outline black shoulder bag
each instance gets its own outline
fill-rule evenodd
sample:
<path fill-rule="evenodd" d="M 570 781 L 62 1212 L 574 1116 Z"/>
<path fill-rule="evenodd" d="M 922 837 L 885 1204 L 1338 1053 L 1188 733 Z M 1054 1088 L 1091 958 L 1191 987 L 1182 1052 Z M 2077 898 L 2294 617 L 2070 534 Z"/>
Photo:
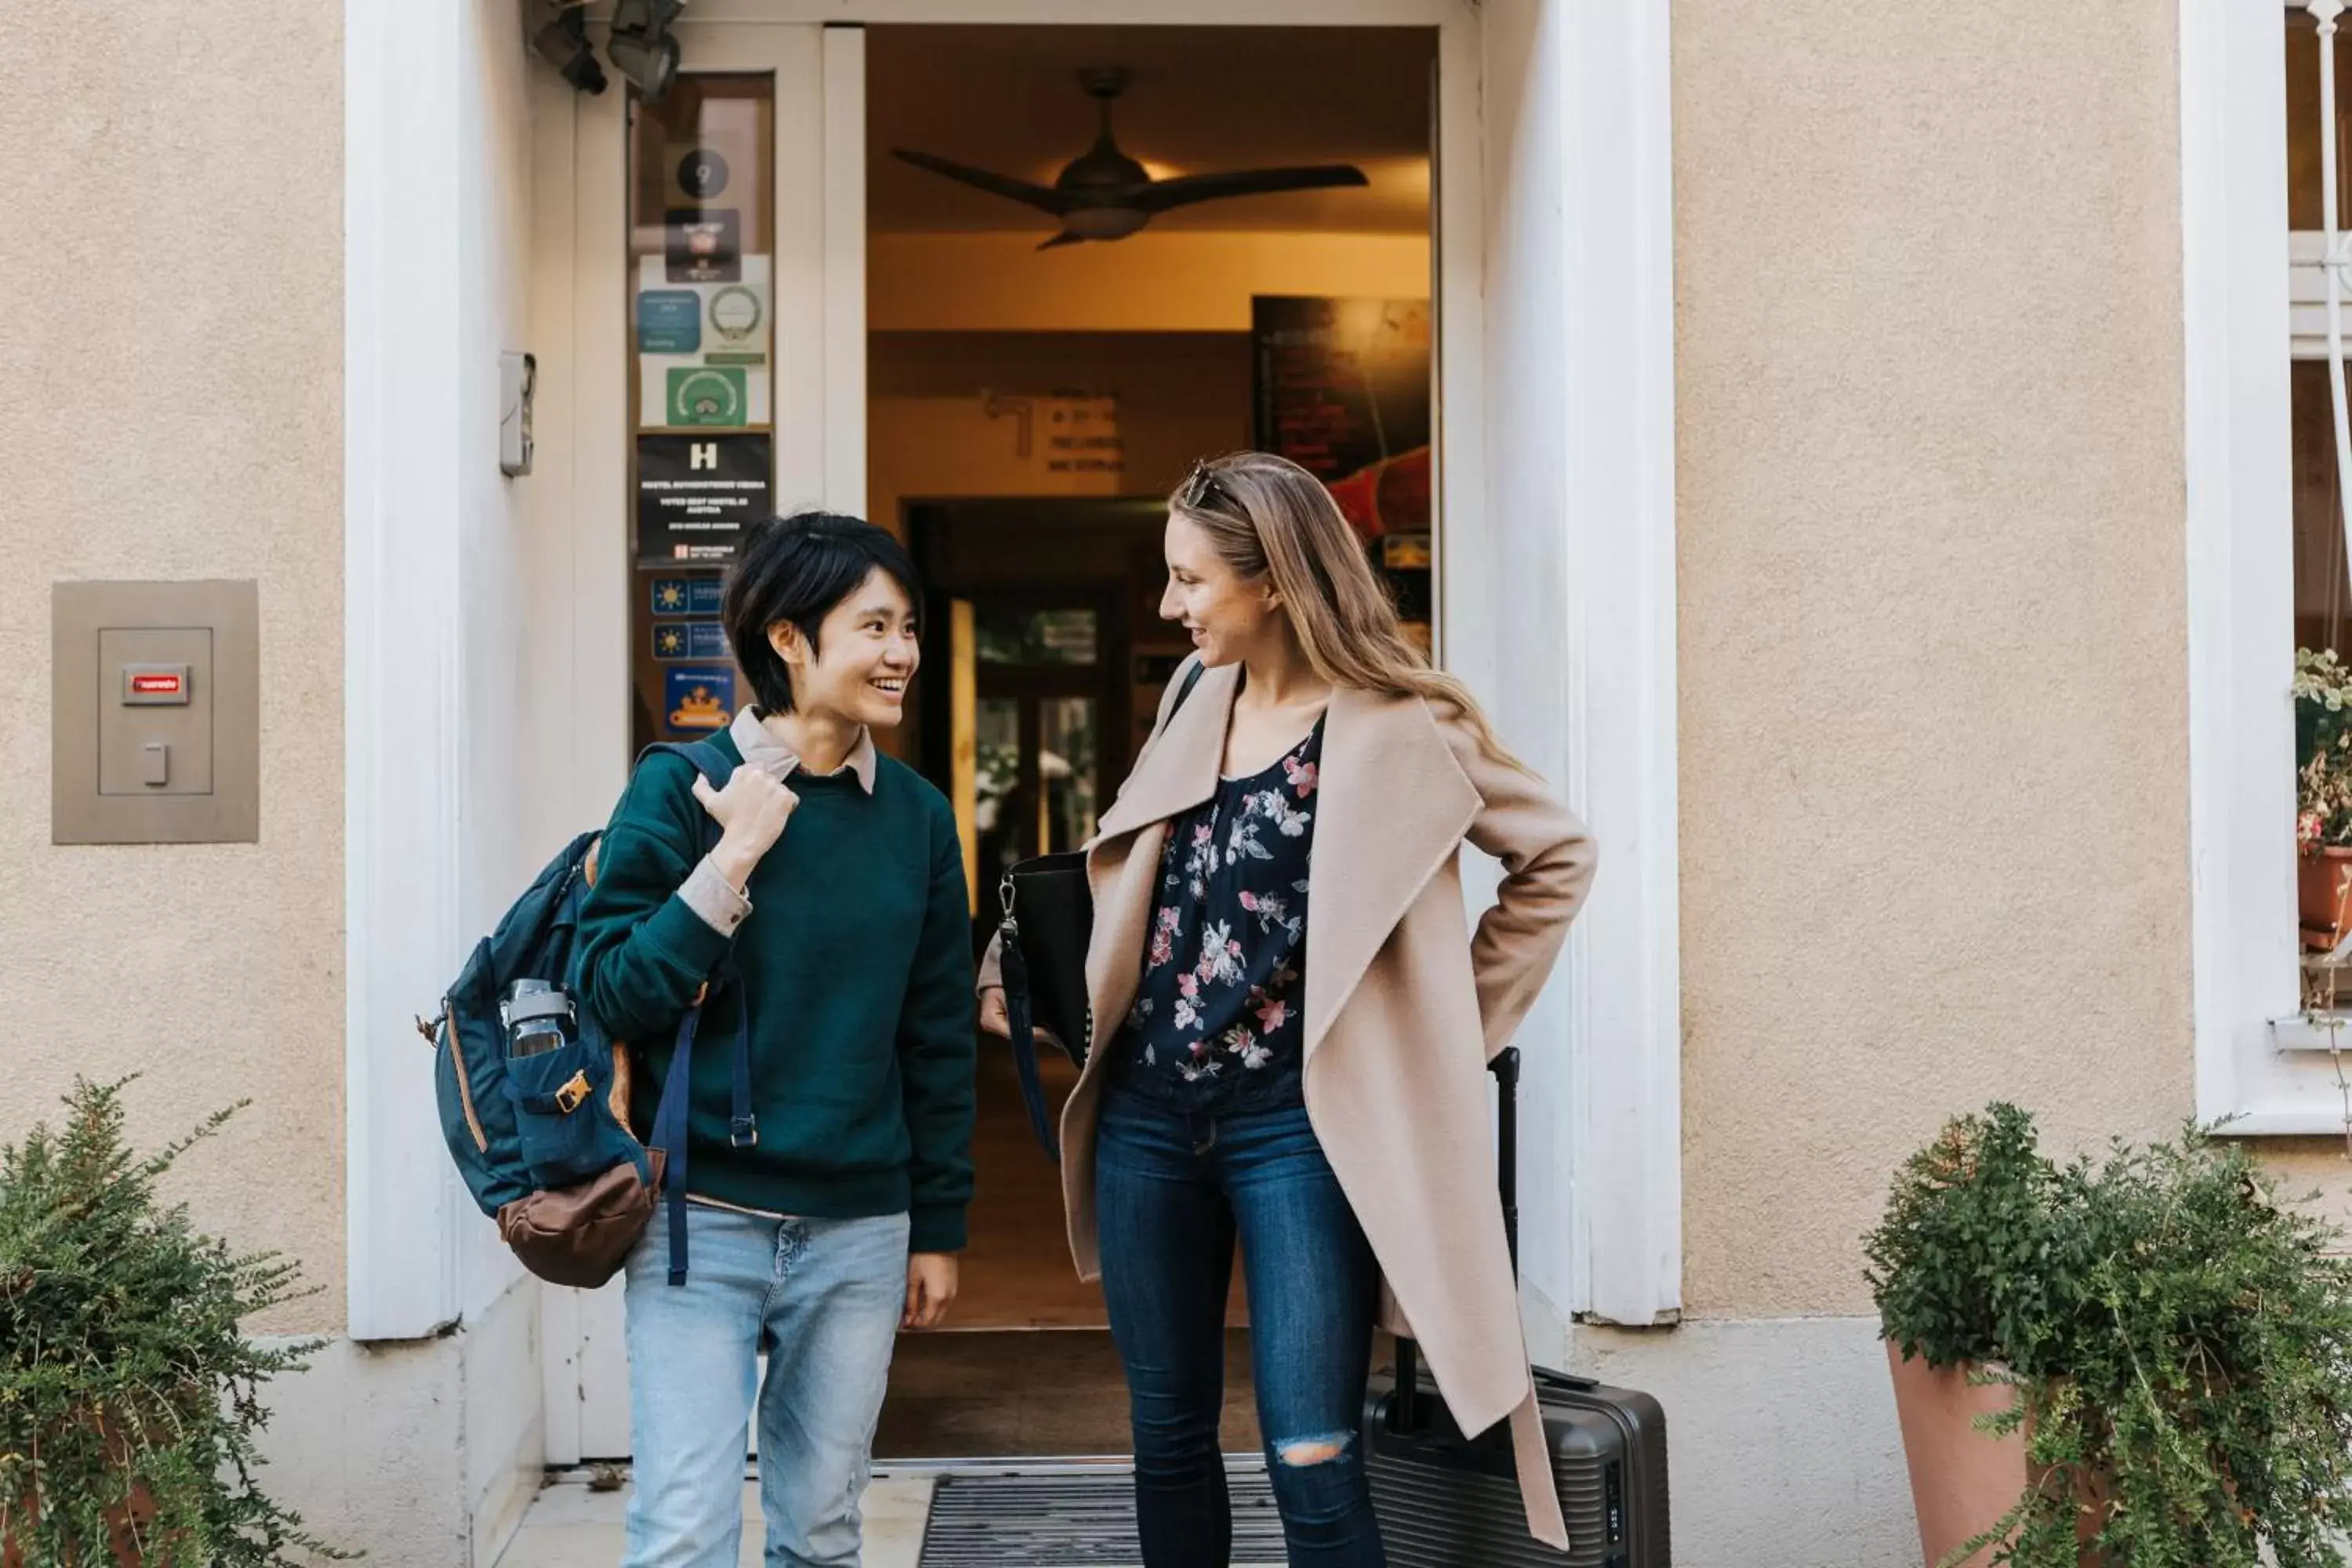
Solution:
<path fill-rule="evenodd" d="M 1000 965 L 1009 1027 L 1022 1095 L 1036 1139 L 1049 1157 L 1058 1162 L 1058 1141 L 1048 1121 L 1035 1047 L 1035 1032 L 1042 1027 L 1059 1041 L 1075 1064 L 1084 1068 L 1094 1024 L 1085 966 L 1094 919 L 1084 850 L 1072 850 L 1024 860 L 1010 868 L 1001 881 Z M 1194 661 L 1168 712 L 1171 720 L 1200 679 L 1205 667 Z"/>

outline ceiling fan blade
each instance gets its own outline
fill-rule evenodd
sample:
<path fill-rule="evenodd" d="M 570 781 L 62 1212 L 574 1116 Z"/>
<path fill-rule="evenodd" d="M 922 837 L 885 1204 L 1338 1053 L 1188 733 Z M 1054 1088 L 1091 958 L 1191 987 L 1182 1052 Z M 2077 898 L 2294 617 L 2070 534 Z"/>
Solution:
<path fill-rule="evenodd" d="M 1036 248 L 1040 250 L 1045 250 L 1084 243 L 1084 237 L 1066 230 L 1056 235 L 1039 245 Z"/>
<path fill-rule="evenodd" d="M 1367 186 L 1370 181 L 1359 168 L 1342 164 L 1250 170 L 1184 176 L 1156 182 L 1137 191 L 1128 205 L 1150 213 L 1163 212 L 1174 207 L 1223 198 L 1315 189 Z"/>
<path fill-rule="evenodd" d="M 1068 197 L 1054 188 L 983 170 L 923 153 L 903 149 L 893 149 L 893 155 L 908 164 L 1057 216 L 1067 210 Z"/>

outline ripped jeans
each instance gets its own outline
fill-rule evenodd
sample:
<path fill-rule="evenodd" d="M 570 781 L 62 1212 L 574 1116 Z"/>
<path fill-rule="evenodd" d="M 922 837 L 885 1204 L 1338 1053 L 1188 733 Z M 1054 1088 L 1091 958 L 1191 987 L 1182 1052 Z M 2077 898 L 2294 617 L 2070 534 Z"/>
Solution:
<path fill-rule="evenodd" d="M 1141 1555 L 1146 1568 L 1229 1568 L 1232 1524 L 1218 1432 L 1223 1394 L 1225 1306 L 1237 1234 L 1247 1287 L 1257 1406 L 1291 1568 L 1383 1568 L 1385 1558 L 1370 1502 L 1360 1433 L 1379 1286 L 1370 1247 L 1301 1108 L 1217 1117 L 1167 1110 L 1111 1087 L 1104 1097 L 1097 1153 L 1097 1200 L 1104 1293 L 1130 1394 Z"/>

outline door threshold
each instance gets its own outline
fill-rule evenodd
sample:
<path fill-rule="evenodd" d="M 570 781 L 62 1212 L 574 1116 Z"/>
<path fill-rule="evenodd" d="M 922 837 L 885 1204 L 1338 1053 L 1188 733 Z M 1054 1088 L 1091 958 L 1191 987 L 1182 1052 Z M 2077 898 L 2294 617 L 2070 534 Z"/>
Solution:
<path fill-rule="evenodd" d="M 1018 1456 L 876 1460 L 872 1471 L 878 1478 L 1048 1477 L 1053 1476 L 1121 1474 L 1132 1471 L 1134 1465 L 1132 1455 L 1097 1456 Z M 1225 1454 L 1223 1458 L 1228 1475 L 1264 1472 L 1266 1464 L 1263 1454 Z"/>
<path fill-rule="evenodd" d="M 1120 1455 L 1075 1456 L 980 1456 L 874 1461 L 871 1473 L 876 1479 L 1007 1477 L 1043 1477 L 1122 1474 L 1133 1470 L 1133 1457 Z M 626 1459 L 548 1467 L 545 1484 L 600 1485 L 610 1490 L 625 1482 L 631 1468 Z M 1262 1454 L 1226 1454 L 1224 1458 L 1227 1474 L 1251 1474 L 1265 1471 L 1265 1460 Z M 757 1460 L 746 1459 L 746 1479 L 758 1479 Z"/>

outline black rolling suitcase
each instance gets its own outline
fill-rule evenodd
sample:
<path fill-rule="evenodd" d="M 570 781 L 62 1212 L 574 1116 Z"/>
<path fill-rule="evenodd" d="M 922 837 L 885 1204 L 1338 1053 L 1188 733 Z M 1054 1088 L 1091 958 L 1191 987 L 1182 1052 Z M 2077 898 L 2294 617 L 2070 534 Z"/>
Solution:
<path fill-rule="evenodd" d="M 1537 1368 L 1538 1402 L 1572 1550 L 1561 1554 L 1528 1535 L 1507 1423 L 1475 1439 L 1461 1435 L 1408 1340 L 1398 1341 L 1396 1377 L 1372 1379 L 1364 1436 L 1374 1507 L 1392 1568 L 1670 1568 L 1665 1421 L 1659 1402 L 1646 1394 Z M 1505 1219 L 1514 1266 L 1517 1258 L 1516 1173 L 1518 1054 L 1510 1048 L 1493 1064 L 1500 1087 L 1500 1170 Z"/>

